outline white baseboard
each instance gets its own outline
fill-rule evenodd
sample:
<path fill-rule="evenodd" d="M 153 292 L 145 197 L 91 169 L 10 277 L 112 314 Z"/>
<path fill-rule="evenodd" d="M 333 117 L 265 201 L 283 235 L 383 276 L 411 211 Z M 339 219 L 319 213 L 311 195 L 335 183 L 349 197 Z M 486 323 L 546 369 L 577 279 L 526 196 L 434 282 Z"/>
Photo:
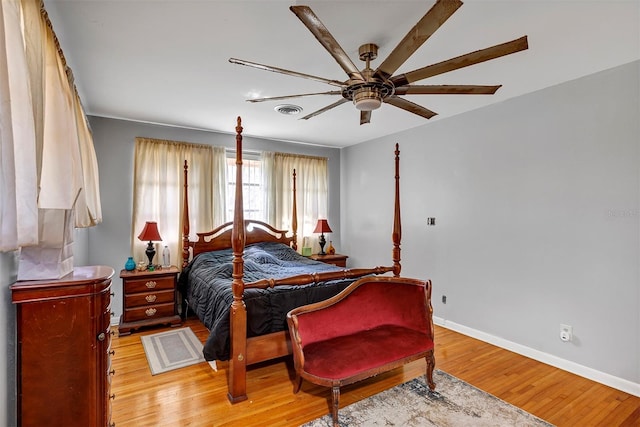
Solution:
<path fill-rule="evenodd" d="M 602 372 L 550 354 L 497 337 L 487 333 L 434 316 L 433 320 L 435 324 L 505 349 L 558 368 L 625 392 L 640 397 L 640 384 Z"/>

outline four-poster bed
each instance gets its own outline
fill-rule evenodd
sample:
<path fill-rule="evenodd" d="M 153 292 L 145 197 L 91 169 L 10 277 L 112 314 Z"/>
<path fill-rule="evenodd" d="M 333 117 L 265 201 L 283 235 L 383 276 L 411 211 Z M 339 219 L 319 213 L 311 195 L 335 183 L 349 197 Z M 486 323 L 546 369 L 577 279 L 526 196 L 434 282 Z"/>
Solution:
<path fill-rule="evenodd" d="M 344 269 L 305 258 L 296 252 L 297 226 L 295 170 L 293 174 L 293 197 L 292 235 L 288 236 L 286 230 L 279 230 L 264 222 L 244 219 L 242 175 L 242 119 L 238 116 L 236 131 L 236 175 L 234 220 L 206 233 L 197 233 L 198 241 L 189 241 L 188 166 L 185 161 L 184 174 L 183 224 L 183 271 L 180 278 L 180 289 L 183 295 L 183 304 L 188 304 L 212 334 L 205 344 L 204 354 L 207 360 L 228 360 L 228 398 L 233 403 L 247 399 L 246 370 L 249 365 L 291 354 L 292 350 L 286 323 L 286 313 L 296 307 L 328 298 L 340 292 L 356 279 L 365 275 L 391 273 L 395 276 L 400 276 L 400 250 L 401 230 L 399 196 L 399 151 L 397 143 L 395 150 L 395 185 L 392 266 L 368 268 Z M 188 307 L 183 305 L 183 314 Z"/>

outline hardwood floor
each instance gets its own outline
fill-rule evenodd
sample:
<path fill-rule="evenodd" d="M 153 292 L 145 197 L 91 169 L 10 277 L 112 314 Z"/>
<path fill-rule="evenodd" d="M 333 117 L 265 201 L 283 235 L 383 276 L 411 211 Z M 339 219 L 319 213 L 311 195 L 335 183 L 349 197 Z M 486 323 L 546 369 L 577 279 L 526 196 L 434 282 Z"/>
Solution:
<path fill-rule="evenodd" d="M 114 337 L 112 345 L 115 352 L 113 367 L 116 372 L 112 380 L 113 406 L 113 419 L 118 427 L 140 426 L 296 426 L 329 413 L 330 390 L 303 382 L 302 390 L 297 394 L 292 393 L 292 363 L 284 359 L 251 367 L 248 372 L 248 400 L 231 406 L 226 396 L 226 363 L 218 363 L 217 373 L 205 363 L 154 376 L 150 373 L 140 339 L 141 335 L 160 332 L 164 329 L 154 328 L 123 337 Z M 558 426 L 640 426 L 640 398 L 597 383 L 440 327 L 436 327 L 436 364 L 438 368 Z M 425 361 L 417 361 L 399 369 L 342 389 L 341 407 L 423 374 Z M 197 319 L 190 319 L 182 326 L 190 326 L 203 343 L 209 333 Z"/>

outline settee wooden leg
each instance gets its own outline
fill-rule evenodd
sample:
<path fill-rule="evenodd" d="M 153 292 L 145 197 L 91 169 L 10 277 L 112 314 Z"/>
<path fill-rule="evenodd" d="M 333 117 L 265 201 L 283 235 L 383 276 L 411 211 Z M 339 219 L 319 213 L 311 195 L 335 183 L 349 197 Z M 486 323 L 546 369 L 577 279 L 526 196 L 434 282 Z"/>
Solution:
<path fill-rule="evenodd" d="M 340 393 L 340 387 L 338 386 L 333 386 L 332 389 L 332 407 L 331 411 L 332 411 L 333 426 L 335 427 L 339 427 L 338 418 L 338 412 Z"/>
<path fill-rule="evenodd" d="M 433 380 L 433 373 L 435 366 L 435 361 L 434 352 L 432 351 L 425 357 L 426 361 L 426 369 L 425 380 L 431 391 L 435 390 L 436 386 Z"/>
<path fill-rule="evenodd" d="M 294 381 L 294 387 L 293 392 L 294 394 L 298 393 L 301 387 L 302 381 L 302 377 L 298 375 L 296 375 L 296 377 Z"/>

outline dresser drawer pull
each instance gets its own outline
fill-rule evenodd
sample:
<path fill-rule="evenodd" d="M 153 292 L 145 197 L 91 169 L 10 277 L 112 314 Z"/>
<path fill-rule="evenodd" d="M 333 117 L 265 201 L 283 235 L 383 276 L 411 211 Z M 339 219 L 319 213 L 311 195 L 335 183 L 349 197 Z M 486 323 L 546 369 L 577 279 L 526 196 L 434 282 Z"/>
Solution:
<path fill-rule="evenodd" d="M 105 333 L 104 332 L 100 333 L 97 337 L 98 341 L 104 341 L 106 337 Z"/>
<path fill-rule="evenodd" d="M 111 297 L 114 297 L 115 295 L 114 291 L 113 293 L 112 291 L 110 294 Z"/>
<path fill-rule="evenodd" d="M 150 294 L 146 296 L 145 299 L 147 302 L 152 303 L 156 301 L 157 297 L 155 294 Z"/>
<path fill-rule="evenodd" d="M 115 375 L 115 369 L 109 371 L 109 375 Z"/>
<path fill-rule="evenodd" d="M 154 281 L 147 281 L 145 285 L 148 289 L 152 289 L 156 287 L 157 285 L 158 284 Z"/>
<path fill-rule="evenodd" d="M 109 355 L 114 356 L 115 354 L 115 350 L 110 350 L 108 353 Z"/>
<path fill-rule="evenodd" d="M 155 308 L 150 308 L 145 311 L 145 312 L 148 317 L 151 317 L 155 315 L 157 311 Z"/>
<path fill-rule="evenodd" d="M 112 400 L 114 400 L 116 396 L 115 394 L 111 394 L 110 396 L 109 394 L 109 398 Z"/>

